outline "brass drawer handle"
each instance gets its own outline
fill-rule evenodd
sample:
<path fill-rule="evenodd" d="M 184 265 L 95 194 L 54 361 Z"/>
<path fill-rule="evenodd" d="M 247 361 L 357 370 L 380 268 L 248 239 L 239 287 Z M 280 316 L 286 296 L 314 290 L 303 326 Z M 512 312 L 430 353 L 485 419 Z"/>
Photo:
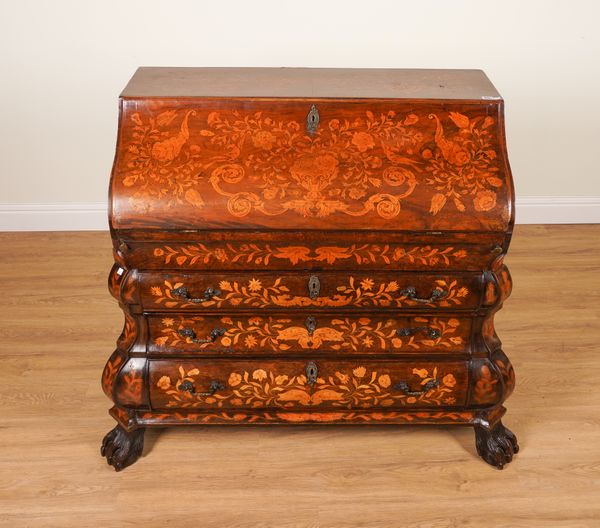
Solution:
<path fill-rule="evenodd" d="M 185 392 L 189 392 L 192 396 L 211 396 L 220 390 L 224 390 L 225 386 L 221 381 L 215 380 L 211 381 L 209 387 L 208 392 L 195 392 L 195 388 L 193 383 L 187 380 L 181 383 L 178 387 L 178 390 Z"/>
<path fill-rule="evenodd" d="M 448 292 L 437 288 L 432 291 L 429 298 L 421 298 L 417 296 L 416 289 L 414 286 L 409 286 L 400 292 L 402 296 L 406 296 L 409 299 L 419 303 L 423 303 L 425 304 L 432 303 L 445 297 L 448 295 Z"/>
<path fill-rule="evenodd" d="M 312 385 L 316 383 L 318 375 L 318 367 L 314 361 L 310 361 L 306 364 L 305 371 L 308 385 Z"/>
<path fill-rule="evenodd" d="M 319 125 L 320 117 L 317 107 L 313 104 L 311 107 L 306 119 L 306 130 L 309 135 L 315 134 L 317 130 Z"/>
<path fill-rule="evenodd" d="M 180 336 L 186 338 L 190 338 L 193 343 L 201 344 L 210 343 L 214 343 L 218 337 L 222 337 L 226 333 L 227 329 L 218 327 L 220 328 L 214 328 L 210 333 L 208 338 L 204 339 L 198 339 L 194 330 L 187 328 L 180 329 L 177 331 Z"/>
<path fill-rule="evenodd" d="M 320 293 L 320 280 L 316 275 L 312 275 L 309 279 L 308 284 L 309 297 L 313 300 L 317 299 Z"/>
<path fill-rule="evenodd" d="M 407 327 L 396 330 L 396 334 L 401 337 L 412 336 L 419 332 L 424 332 L 429 338 L 434 339 L 441 337 L 441 332 L 437 329 L 429 327 Z"/>
<path fill-rule="evenodd" d="M 412 391 L 406 381 L 400 381 L 393 385 L 393 389 L 403 392 L 406 396 L 419 396 L 425 394 L 431 390 L 439 386 L 440 383 L 438 379 L 434 379 L 429 381 L 423 385 L 421 390 L 416 391 Z"/>
<path fill-rule="evenodd" d="M 173 296 L 179 297 L 189 302 L 194 303 L 201 303 L 206 302 L 210 300 L 214 297 L 218 297 L 221 293 L 221 291 L 211 286 L 207 287 L 202 298 L 195 298 L 191 297 L 187 288 L 182 286 L 174 289 L 171 289 L 170 292 Z"/>

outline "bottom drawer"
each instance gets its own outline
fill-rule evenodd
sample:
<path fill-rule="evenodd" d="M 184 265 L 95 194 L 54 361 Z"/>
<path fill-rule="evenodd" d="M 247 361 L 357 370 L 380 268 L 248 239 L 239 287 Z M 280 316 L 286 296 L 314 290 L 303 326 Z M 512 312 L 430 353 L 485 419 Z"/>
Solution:
<path fill-rule="evenodd" d="M 468 368 L 466 362 L 396 361 L 335 361 L 331 360 L 305 361 L 294 360 L 288 361 L 170 360 L 155 360 L 150 363 L 150 389 L 151 405 L 155 409 L 190 408 L 212 410 L 216 408 L 229 409 L 263 409 L 272 408 L 301 409 L 309 407 L 357 409 L 374 408 L 463 406 L 466 402 Z"/>

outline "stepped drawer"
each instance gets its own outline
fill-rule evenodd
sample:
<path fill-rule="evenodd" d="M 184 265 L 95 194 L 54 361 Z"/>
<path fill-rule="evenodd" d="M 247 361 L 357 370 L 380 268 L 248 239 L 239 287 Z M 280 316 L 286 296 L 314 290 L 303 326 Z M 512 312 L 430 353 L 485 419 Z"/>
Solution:
<path fill-rule="evenodd" d="M 312 355 L 316 353 L 345 355 L 418 354 L 425 352 L 436 354 L 460 354 L 468 352 L 472 320 L 466 317 L 430 316 L 333 315 L 329 314 L 304 315 L 292 314 L 281 314 L 254 316 L 234 315 L 196 315 L 190 314 L 156 315 L 149 318 L 149 354 L 154 355 L 217 355 L 221 356 L 284 355 Z"/>

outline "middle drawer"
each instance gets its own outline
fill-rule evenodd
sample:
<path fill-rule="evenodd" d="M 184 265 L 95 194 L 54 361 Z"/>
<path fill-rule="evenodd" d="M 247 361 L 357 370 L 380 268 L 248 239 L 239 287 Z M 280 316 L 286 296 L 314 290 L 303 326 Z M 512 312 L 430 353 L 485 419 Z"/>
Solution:
<path fill-rule="evenodd" d="M 255 310 L 259 309 L 294 310 L 298 309 L 325 310 L 337 309 L 362 311 L 366 309 L 385 310 L 471 310 L 479 307 L 482 291 L 482 273 L 445 274 L 427 273 L 374 273 L 370 274 L 323 272 L 309 273 L 304 272 L 258 273 L 221 273 L 217 272 L 178 274 L 150 273 L 146 272 L 138 274 L 140 301 L 145 311 L 219 311 L 235 309 Z"/>
<path fill-rule="evenodd" d="M 314 315 L 282 314 L 251 316 L 233 313 L 226 315 L 163 314 L 148 316 L 148 353 L 153 356 L 172 355 L 190 356 L 199 355 L 237 356 L 284 355 L 299 355 L 317 352 L 350 355 L 405 354 L 468 354 L 472 322 L 470 317 L 437 316 L 346 315 L 318 313 Z"/>

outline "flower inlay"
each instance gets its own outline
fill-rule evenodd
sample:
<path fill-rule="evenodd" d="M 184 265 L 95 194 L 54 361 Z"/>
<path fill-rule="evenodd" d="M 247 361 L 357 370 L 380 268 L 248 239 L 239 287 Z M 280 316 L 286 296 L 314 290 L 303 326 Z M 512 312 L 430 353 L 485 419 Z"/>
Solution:
<path fill-rule="evenodd" d="M 440 333 L 438 338 L 421 333 L 401 337 L 396 332 L 401 326 L 395 319 L 375 321 L 367 317 L 325 319 L 313 332 L 309 332 L 305 326 L 292 325 L 290 318 L 278 317 L 252 317 L 248 319 L 234 319 L 228 316 L 219 318 L 219 325 L 227 329 L 225 333 L 214 342 L 223 347 L 240 347 L 245 350 L 267 349 L 275 351 L 286 351 L 294 346 L 309 350 L 363 351 L 372 349 L 391 350 L 420 350 L 425 347 L 455 348 L 464 345 L 463 338 L 455 335 L 460 326 L 460 321 L 455 318 L 446 319 L 436 318 L 414 317 L 411 324 L 425 326 Z M 173 317 L 166 317 L 162 319 L 161 335 L 153 339 L 156 345 L 162 347 L 166 346 L 177 347 L 184 343 L 192 344 L 192 338 L 180 335 L 179 330 L 192 328 L 203 321 L 203 317 L 189 318 L 180 317 L 177 323 Z M 214 343 L 193 344 L 198 349 L 214 348 Z"/>
<path fill-rule="evenodd" d="M 175 263 L 179 266 L 200 266 L 212 263 L 226 263 L 255 264 L 268 266 L 272 259 L 288 260 L 292 265 L 307 263 L 322 263 L 333 264 L 339 260 L 351 260 L 358 265 L 382 263 L 387 265 L 404 262 L 426 266 L 447 265 L 459 261 L 467 256 L 467 251 L 463 248 L 458 249 L 451 246 L 440 248 L 427 245 L 408 248 L 398 245 L 394 246 L 387 244 L 354 244 L 347 247 L 333 246 L 322 246 L 314 249 L 304 246 L 289 246 L 273 247 L 269 244 L 260 245 L 253 243 L 236 245 L 229 243 L 214 247 L 209 247 L 201 243 L 181 246 L 167 245 L 154 248 L 153 255 L 166 264 Z"/>
<path fill-rule="evenodd" d="M 426 404 L 436 406 L 456 404 L 456 399 L 453 393 L 457 385 L 455 376 L 451 373 L 446 373 L 438 380 L 438 368 L 434 367 L 432 371 L 422 368 L 412 368 L 412 374 L 417 377 L 420 386 L 425 386 L 428 382 L 437 381 L 437 386 L 416 396 L 407 394 L 394 388 L 394 383 L 398 380 L 392 380 L 389 374 L 368 369 L 360 365 L 346 373 L 338 371 L 326 378 L 318 377 L 314 385 L 308 385 L 305 374 L 291 376 L 259 368 L 252 371 L 231 372 L 228 377 L 225 390 L 216 392 L 209 396 L 202 396 L 178 389 L 183 382 L 195 383 L 200 371 L 197 367 L 186 371 L 183 367 L 179 366 L 179 376 L 174 379 L 167 375 L 162 375 L 156 383 L 156 387 L 169 397 L 166 407 L 188 408 L 212 406 L 221 408 L 225 403 L 229 406 L 252 408 L 263 407 L 331 406 L 350 409 L 355 408 L 383 407 Z"/>
<path fill-rule="evenodd" d="M 460 213 L 469 206 L 482 213 L 496 208 L 498 190 L 504 186 L 494 142 L 496 120 L 490 116 L 468 116 L 459 112 L 437 113 L 396 113 L 393 109 L 376 115 L 368 109 L 352 118 L 331 118 L 323 120 L 314 136 L 306 134 L 302 123 L 292 119 L 275 118 L 262 111 L 249 113 L 234 109 L 208 112 L 195 109 L 168 109 L 155 113 L 148 110 L 127 114 L 129 134 L 123 148 L 123 170 L 119 176 L 123 187 L 131 188 L 130 202 L 138 212 L 151 211 L 157 198 L 166 209 L 186 204 L 199 210 L 206 209 L 206 190 L 224 198 L 228 215 L 240 218 L 252 213 L 273 216 L 291 213 L 304 217 L 324 218 L 336 213 L 358 217 L 371 213 L 383 219 L 393 219 L 399 215 L 403 203 L 420 186 L 428 189 L 429 213 L 434 216 L 451 202 Z"/>
<path fill-rule="evenodd" d="M 174 283 L 166 280 L 162 286 L 151 286 L 151 292 L 155 303 L 168 308 L 198 306 L 220 308 L 226 306 L 265 307 L 273 306 L 286 307 L 332 307 L 355 306 L 399 307 L 408 306 L 430 306 L 447 307 L 461 305 L 470 292 L 467 287 L 459 285 L 457 280 L 438 279 L 433 281 L 433 287 L 446 293 L 443 297 L 424 303 L 413 300 L 406 291 L 401 288 L 397 281 L 377 282 L 370 278 L 356 279 L 351 275 L 347 283 L 336 287 L 338 293 L 331 296 L 320 296 L 314 299 L 308 296 L 290 295 L 290 290 L 283 282 L 283 278 L 278 278 L 270 284 L 264 284 L 258 279 L 252 278 L 246 283 L 224 280 L 219 282 L 218 287 L 221 293 L 201 303 L 191 303 L 175 295 L 171 292 L 185 285 L 181 282 Z"/>

